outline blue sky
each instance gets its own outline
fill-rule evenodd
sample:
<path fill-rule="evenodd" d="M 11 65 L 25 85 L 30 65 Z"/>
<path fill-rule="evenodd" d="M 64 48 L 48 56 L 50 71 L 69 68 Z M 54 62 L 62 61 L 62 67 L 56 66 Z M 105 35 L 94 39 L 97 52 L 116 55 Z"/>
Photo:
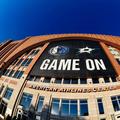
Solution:
<path fill-rule="evenodd" d="M 20 39 L 22 39 L 28 36 L 42 35 L 58 33 L 92 33 L 103 34 L 120 35 L 120 0 L 0 0 L 0 42 L 7 41 L 5 40 L 11 39 L 15 40 Z"/>

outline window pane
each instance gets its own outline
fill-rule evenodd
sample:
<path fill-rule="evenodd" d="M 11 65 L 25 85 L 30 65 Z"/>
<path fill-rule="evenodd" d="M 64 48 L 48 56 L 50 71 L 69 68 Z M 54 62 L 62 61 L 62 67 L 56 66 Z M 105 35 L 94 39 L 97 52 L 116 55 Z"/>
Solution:
<path fill-rule="evenodd" d="M 56 78 L 55 82 L 53 83 L 61 84 L 62 78 Z"/>
<path fill-rule="evenodd" d="M 95 84 L 99 83 L 99 82 L 98 78 L 92 78 L 93 83 Z"/>
<path fill-rule="evenodd" d="M 51 79 L 52 78 L 45 78 L 44 81 L 44 83 L 50 83 Z"/>
<path fill-rule="evenodd" d="M 13 90 L 14 89 L 8 88 L 7 89 L 5 93 L 4 98 L 8 99 L 9 100 L 12 94 Z"/>
<path fill-rule="evenodd" d="M 22 77 L 23 73 L 23 71 L 20 71 L 17 77 L 19 79 Z"/>
<path fill-rule="evenodd" d="M 52 105 L 51 114 L 58 115 L 59 115 L 59 103 L 52 103 Z"/>
<path fill-rule="evenodd" d="M 87 80 L 85 78 L 81 78 L 80 80 L 80 84 L 87 84 Z"/>
<path fill-rule="evenodd" d="M 37 108 L 37 112 L 42 112 L 43 103 L 44 99 L 44 97 L 39 97 L 38 105 Z"/>
<path fill-rule="evenodd" d="M 116 78 L 115 77 L 111 77 L 112 81 L 112 82 L 116 82 Z"/>
<path fill-rule="evenodd" d="M 23 109 L 28 110 L 29 110 L 30 104 L 31 104 L 32 96 L 31 94 L 23 93 L 23 95 L 20 102 L 20 105 L 23 106 Z"/>
<path fill-rule="evenodd" d="M 102 103 L 98 103 L 99 114 L 104 114 L 104 110 L 103 105 Z"/>
<path fill-rule="evenodd" d="M 80 107 L 80 116 L 88 116 L 88 105 L 86 104 L 81 104 Z"/>
<path fill-rule="evenodd" d="M 20 65 L 22 63 L 23 59 L 21 59 L 17 62 L 16 66 Z"/>
<path fill-rule="evenodd" d="M 31 58 L 29 59 L 28 60 L 25 65 L 26 66 L 27 66 L 31 63 L 33 59 Z"/>
<path fill-rule="evenodd" d="M 104 77 L 104 79 L 105 83 L 109 83 L 110 82 L 109 77 Z"/>
<path fill-rule="evenodd" d="M 119 111 L 120 109 L 117 101 L 112 101 L 113 107 L 114 107 L 114 111 Z"/>
<path fill-rule="evenodd" d="M 11 71 L 8 76 L 11 77 L 13 75 L 14 71 L 15 70 L 11 70 Z"/>
<path fill-rule="evenodd" d="M 66 78 L 63 80 L 63 84 L 70 84 L 70 82 L 71 80 Z"/>
<path fill-rule="evenodd" d="M 8 68 L 4 73 L 4 75 L 7 75 L 8 74 L 10 70 Z"/>
<path fill-rule="evenodd" d="M 16 78 L 17 78 L 17 77 L 19 73 L 19 71 L 16 71 L 13 77 Z"/>
<path fill-rule="evenodd" d="M 78 79 L 72 79 L 71 82 L 71 84 L 78 84 Z"/>
<path fill-rule="evenodd" d="M 69 104 L 62 104 L 61 107 L 61 115 L 64 116 L 68 116 L 69 114 Z"/>
<path fill-rule="evenodd" d="M 29 59 L 25 59 L 22 63 L 21 66 L 25 66 L 28 60 Z"/>
<path fill-rule="evenodd" d="M 80 101 L 80 116 L 88 116 L 88 107 L 87 100 L 85 99 L 81 100 Z"/>
<path fill-rule="evenodd" d="M 70 104 L 70 116 L 77 116 L 77 104 Z"/>

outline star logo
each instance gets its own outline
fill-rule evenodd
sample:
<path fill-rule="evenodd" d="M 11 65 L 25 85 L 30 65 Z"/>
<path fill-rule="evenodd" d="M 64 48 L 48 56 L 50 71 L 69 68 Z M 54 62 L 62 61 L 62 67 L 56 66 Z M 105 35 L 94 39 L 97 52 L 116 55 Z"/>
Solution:
<path fill-rule="evenodd" d="M 89 54 L 94 50 L 96 50 L 91 48 L 86 47 L 84 48 L 79 48 L 79 51 L 77 52 L 82 53 L 89 53 Z"/>

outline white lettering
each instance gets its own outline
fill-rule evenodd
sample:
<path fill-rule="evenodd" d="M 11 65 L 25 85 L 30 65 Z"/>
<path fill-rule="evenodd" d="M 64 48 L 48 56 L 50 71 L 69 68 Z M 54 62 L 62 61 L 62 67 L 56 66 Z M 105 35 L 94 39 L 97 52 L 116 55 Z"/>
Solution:
<path fill-rule="evenodd" d="M 105 65 L 102 59 L 99 60 L 99 62 L 96 58 L 95 61 L 95 62 L 97 70 L 100 70 L 101 67 L 103 70 L 107 70 L 106 69 Z"/>
<path fill-rule="evenodd" d="M 57 59 L 54 59 L 48 68 L 48 70 L 53 70 L 51 69 L 56 70 L 57 70 Z"/>
<path fill-rule="evenodd" d="M 58 69 L 59 70 L 70 70 L 71 68 L 71 59 L 67 59 L 66 62 L 63 58 L 60 62 Z"/>
<path fill-rule="evenodd" d="M 86 65 L 87 69 L 91 71 L 94 70 L 95 70 L 95 66 L 93 60 L 89 59 L 86 60 Z"/>
<path fill-rule="evenodd" d="M 79 66 L 79 62 L 78 64 L 77 62 L 81 61 L 78 59 L 73 59 L 72 71 L 73 70 L 80 70 L 80 68 L 76 66 Z"/>
<path fill-rule="evenodd" d="M 40 70 L 46 70 L 47 69 L 50 62 L 50 59 L 45 59 L 47 60 L 44 60 L 40 68 Z"/>

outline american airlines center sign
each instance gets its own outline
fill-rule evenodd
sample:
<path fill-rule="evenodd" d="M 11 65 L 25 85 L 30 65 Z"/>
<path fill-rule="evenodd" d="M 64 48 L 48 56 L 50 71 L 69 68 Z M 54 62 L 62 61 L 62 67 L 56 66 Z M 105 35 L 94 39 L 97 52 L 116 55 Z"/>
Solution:
<path fill-rule="evenodd" d="M 114 75 L 115 73 L 108 59 L 98 42 L 93 41 L 79 40 L 63 40 L 65 41 L 61 41 L 51 42 L 44 52 L 42 54 L 37 62 L 33 68 L 31 72 L 31 75 L 41 76 L 48 77 L 68 77 L 72 78 L 72 77 L 76 78 L 81 77 L 104 77 Z"/>

